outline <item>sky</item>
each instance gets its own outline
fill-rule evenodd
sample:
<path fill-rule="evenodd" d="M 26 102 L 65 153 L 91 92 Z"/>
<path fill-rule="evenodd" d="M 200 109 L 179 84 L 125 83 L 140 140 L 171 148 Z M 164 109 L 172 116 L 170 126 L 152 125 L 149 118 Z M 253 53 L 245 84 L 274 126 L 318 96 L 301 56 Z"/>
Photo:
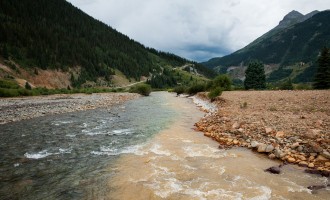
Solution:
<path fill-rule="evenodd" d="M 188 59 L 201 62 L 214 57 L 220 57 L 231 53 L 244 47 L 260 36 L 276 26 L 283 18 L 288 13 L 293 10 L 306 14 L 314 10 L 318 10 L 322 11 L 330 8 L 330 0 L 66 0 L 79 8 L 89 15 L 105 23 L 120 32 L 148 47 L 167 52 L 173 53 Z"/>

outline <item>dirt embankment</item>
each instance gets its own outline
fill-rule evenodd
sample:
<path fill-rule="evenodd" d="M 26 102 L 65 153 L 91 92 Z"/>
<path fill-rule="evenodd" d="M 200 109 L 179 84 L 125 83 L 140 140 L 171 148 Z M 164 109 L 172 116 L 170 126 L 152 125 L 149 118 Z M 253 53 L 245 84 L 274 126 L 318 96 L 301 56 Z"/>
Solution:
<path fill-rule="evenodd" d="M 278 159 L 314 169 L 330 172 L 330 90 L 325 91 L 236 91 L 224 92 L 221 97 L 217 99 L 216 103 L 218 108 L 217 112 L 202 119 L 196 124 L 197 128 L 207 136 L 212 138 L 220 143 L 220 147 L 226 148 L 227 147 L 238 146 L 247 147 L 268 155 L 272 159 Z"/>
<path fill-rule="evenodd" d="M 93 109 L 98 108 L 105 108 L 121 104 L 125 102 L 139 97 L 141 95 L 129 93 L 100 93 L 91 95 L 85 94 L 65 94 L 45 96 L 30 97 L 16 98 L 0 98 L 0 124 L 4 124 L 10 122 L 18 121 L 48 115 L 64 113 Z"/>

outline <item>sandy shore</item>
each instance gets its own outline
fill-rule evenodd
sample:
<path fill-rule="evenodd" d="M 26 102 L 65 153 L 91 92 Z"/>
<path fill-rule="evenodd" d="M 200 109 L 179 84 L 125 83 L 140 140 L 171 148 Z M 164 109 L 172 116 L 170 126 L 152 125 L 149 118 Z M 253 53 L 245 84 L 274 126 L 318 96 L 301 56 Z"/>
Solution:
<path fill-rule="evenodd" d="M 226 148 L 234 146 L 239 146 L 251 148 L 260 153 L 266 154 L 272 159 L 279 159 L 283 161 L 315 169 L 330 172 L 330 90 L 325 91 L 236 91 L 224 92 L 221 97 L 214 102 L 218 107 L 218 111 L 200 120 L 196 125 L 199 130 L 204 132 L 204 135 L 212 138 L 220 143 L 220 148 Z M 203 93 L 199 96 L 203 99 Z"/>
<path fill-rule="evenodd" d="M 15 98 L 0 98 L 0 124 L 3 124 L 22 120 L 27 119 L 49 115 L 72 112 L 85 110 L 99 108 L 104 108 L 114 106 L 139 97 L 140 95 L 136 94 L 126 93 L 100 93 L 96 94 L 64 94 L 44 96 L 29 97 Z"/>

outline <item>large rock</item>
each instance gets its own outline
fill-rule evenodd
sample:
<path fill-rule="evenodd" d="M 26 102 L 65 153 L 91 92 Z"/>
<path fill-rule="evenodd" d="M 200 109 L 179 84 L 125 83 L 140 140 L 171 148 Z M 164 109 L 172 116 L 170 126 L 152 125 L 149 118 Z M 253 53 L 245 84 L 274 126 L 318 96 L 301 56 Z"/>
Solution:
<path fill-rule="evenodd" d="M 299 166 L 307 167 L 308 165 L 309 164 L 305 161 L 300 161 L 299 164 Z"/>
<path fill-rule="evenodd" d="M 273 151 L 274 149 L 273 145 L 267 145 L 267 148 L 266 146 L 265 152 L 267 152 L 268 153 Z"/>
<path fill-rule="evenodd" d="M 268 127 L 266 127 L 265 130 L 266 134 L 270 134 L 273 130 L 272 128 Z"/>
<path fill-rule="evenodd" d="M 314 168 L 315 167 L 314 163 L 309 163 L 308 166 L 310 168 Z"/>
<path fill-rule="evenodd" d="M 272 153 L 267 156 L 271 159 L 275 159 L 276 158 L 275 154 Z"/>
<path fill-rule="evenodd" d="M 240 128 L 240 124 L 237 122 L 235 122 L 232 126 L 233 129 L 237 129 Z"/>
<path fill-rule="evenodd" d="M 251 147 L 254 148 L 258 147 L 259 143 L 256 141 L 252 141 L 251 143 Z"/>
<path fill-rule="evenodd" d="M 206 132 L 205 131 L 204 136 L 209 137 L 211 137 L 211 133 L 210 132 Z"/>
<path fill-rule="evenodd" d="M 265 170 L 267 172 L 274 174 L 280 174 L 281 172 L 280 167 L 274 166 L 272 167 L 271 167 Z"/>
<path fill-rule="evenodd" d="M 279 138 L 283 138 L 285 135 L 286 134 L 282 131 L 278 131 L 276 134 L 276 137 Z"/>
<path fill-rule="evenodd" d="M 293 149 L 297 148 L 299 145 L 299 143 L 297 142 L 291 145 L 292 150 Z"/>
<path fill-rule="evenodd" d="M 330 160 L 330 153 L 326 151 L 323 151 L 321 154 L 322 156 Z"/>
<path fill-rule="evenodd" d="M 311 151 L 315 153 L 319 153 L 323 151 L 323 148 L 321 147 L 316 143 L 312 143 L 310 144 L 311 150 Z"/>
<path fill-rule="evenodd" d="M 260 153 L 262 153 L 266 152 L 267 145 L 262 143 L 258 145 L 258 149 L 256 150 Z"/>
<path fill-rule="evenodd" d="M 289 157 L 288 156 L 287 161 L 290 163 L 294 163 L 296 161 L 295 158 Z"/>

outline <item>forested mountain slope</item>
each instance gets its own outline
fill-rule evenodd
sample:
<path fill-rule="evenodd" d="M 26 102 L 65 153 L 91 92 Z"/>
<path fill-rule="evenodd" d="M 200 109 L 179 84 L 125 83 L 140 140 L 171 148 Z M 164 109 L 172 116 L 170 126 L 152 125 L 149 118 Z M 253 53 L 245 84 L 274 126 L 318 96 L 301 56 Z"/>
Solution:
<path fill-rule="evenodd" d="M 22 67 L 29 69 L 39 68 L 42 69 L 59 69 L 63 71 L 68 71 L 75 67 L 78 72 L 71 75 L 71 81 L 73 85 L 79 86 L 87 81 L 95 81 L 100 77 L 107 79 L 118 70 L 124 74 L 128 79 L 140 80 L 142 76 L 150 76 L 150 73 L 154 73 L 161 72 L 162 67 L 167 65 L 176 66 L 180 66 L 191 62 L 173 54 L 161 52 L 148 48 L 122 34 L 105 24 L 94 19 L 64 0 L 1 0 L 0 5 L 0 56 L 3 60 L 17 64 Z M 213 71 L 200 67 L 205 74 L 212 75 Z"/>
<path fill-rule="evenodd" d="M 287 77 L 291 76 L 296 67 L 306 67 L 303 69 L 298 69 L 299 73 L 294 75 L 294 78 L 307 70 L 303 76 L 312 76 L 315 71 L 315 66 L 313 66 L 319 54 L 320 50 L 323 46 L 330 46 L 330 11 L 317 12 L 315 11 L 306 16 L 300 16 L 296 12 L 294 13 L 295 17 L 289 18 L 290 22 L 285 23 L 283 21 L 275 28 L 245 47 L 229 55 L 219 58 L 214 58 L 202 64 L 210 68 L 215 68 L 222 72 L 226 72 L 233 67 L 241 68 L 247 65 L 250 60 L 258 59 L 267 65 L 276 66 L 274 69 L 270 67 L 269 75 L 270 79 L 275 81 Z M 285 69 L 288 67 L 293 69 Z M 272 75 L 273 71 L 275 74 Z"/>

